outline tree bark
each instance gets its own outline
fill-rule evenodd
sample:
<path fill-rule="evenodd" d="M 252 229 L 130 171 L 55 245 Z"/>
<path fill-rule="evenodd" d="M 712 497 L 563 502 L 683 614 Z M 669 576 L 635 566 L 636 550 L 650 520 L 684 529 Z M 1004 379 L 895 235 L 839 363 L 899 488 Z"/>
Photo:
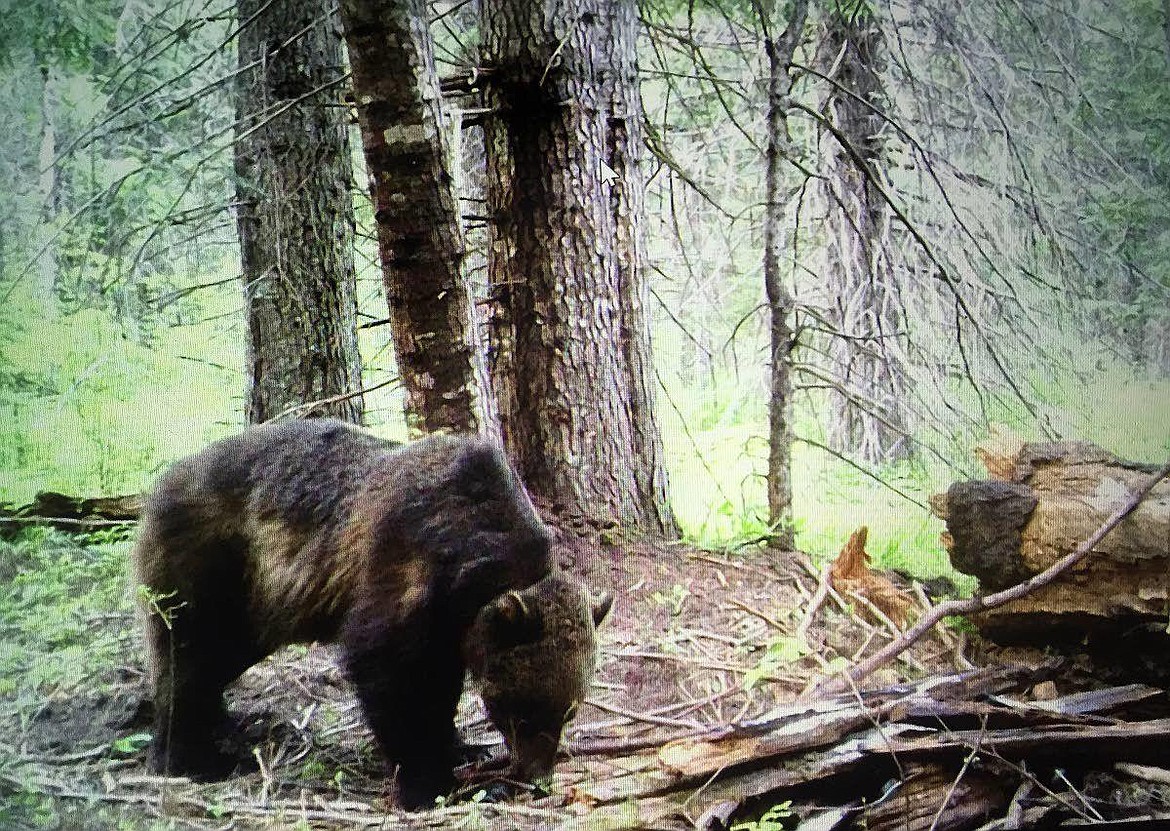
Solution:
<path fill-rule="evenodd" d="M 356 423 L 362 418 L 361 365 L 356 336 L 356 292 L 353 259 L 352 171 L 345 111 L 339 100 L 343 75 L 341 41 L 336 24 L 320 5 L 309 0 L 238 0 L 239 36 L 235 157 L 237 212 L 247 323 L 247 419 L 254 424 L 285 415 L 338 417 Z"/>
<path fill-rule="evenodd" d="M 667 501 L 661 442 L 654 414 L 649 345 L 644 308 L 640 218 L 644 185 L 641 158 L 641 109 L 635 74 L 636 11 L 631 0 L 504 0 L 483 5 L 484 60 L 493 71 L 488 94 L 492 114 L 485 122 L 488 209 L 491 217 L 488 276 L 492 299 L 490 374 L 496 394 L 503 440 L 530 488 L 559 507 L 609 515 L 630 526 L 673 534 L 674 523 Z"/>
<path fill-rule="evenodd" d="M 828 174 L 822 184 L 827 214 L 826 233 L 828 242 L 823 272 L 833 304 L 828 313 L 837 330 L 827 345 L 830 361 L 839 389 L 831 390 L 827 442 L 833 450 L 869 463 L 887 462 L 908 456 L 906 429 L 910 419 L 906 412 L 907 380 L 899 345 L 902 316 L 890 253 L 890 211 L 871 179 L 881 175 L 885 163 L 881 135 L 884 124 L 873 108 L 883 103 L 884 93 L 878 69 L 885 40 L 873 14 L 862 7 L 849 11 L 833 6 L 826 14 L 818 55 L 819 70 L 835 82 L 824 109 L 837 131 L 825 135 Z"/>
<path fill-rule="evenodd" d="M 422 0 L 388 3 L 371 0 L 344 0 L 341 5 L 378 233 L 379 249 L 399 371 L 406 393 L 406 418 L 412 431 L 425 434 L 436 430 L 475 431 L 485 422 L 483 407 L 486 400 L 479 387 L 475 370 L 474 312 L 462 267 L 465 250 L 451 157 L 427 17 L 427 6 Z"/>
<path fill-rule="evenodd" d="M 51 236 L 60 210 L 60 189 L 58 177 L 56 114 L 56 107 L 53 97 L 53 71 L 48 61 L 38 54 L 36 61 L 41 80 L 41 92 L 40 111 L 41 121 L 40 142 L 38 150 L 38 176 L 40 224 L 46 236 Z M 57 246 L 50 246 L 38 259 L 38 294 L 44 301 L 54 299 L 58 276 Z"/>
<path fill-rule="evenodd" d="M 1163 0 L 1162 5 L 1162 14 L 1163 18 L 1162 25 L 1166 62 L 1168 67 L 1170 67 L 1170 0 Z"/>
<path fill-rule="evenodd" d="M 795 309 L 795 298 L 785 279 L 782 263 L 786 205 L 796 193 L 786 191 L 783 184 L 783 165 L 792 143 L 788 122 L 792 86 L 791 65 L 795 51 L 802 38 L 808 7 L 806 0 L 798 0 L 792 5 L 790 20 L 781 22 L 775 18 L 775 3 L 756 7 L 766 33 L 764 45 L 769 68 L 765 165 L 764 279 L 769 312 L 769 353 L 770 357 L 768 470 L 767 481 L 769 515 L 774 544 L 781 549 L 792 550 L 795 546 L 792 510 L 791 454 L 794 434 L 792 424 L 793 401 L 792 356 L 794 337 L 791 320 Z M 782 32 L 772 33 L 782 23 L 787 25 Z"/>
<path fill-rule="evenodd" d="M 643 224 L 645 213 L 644 130 L 637 60 L 637 36 L 640 23 L 636 2 L 613 2 L 611 73 L 604 73 L 608 111 L 606 142 L 610 154 L 607 161 L 611 179 L 609 217 L 613 223 L 618 276 L 620 327 L 618 342 L 623 349 L 633 443 L 631 458 L 638 461 L 629 470 L 649 508 L 661 514 L 651 526 L 674 533 L 675 525 L 669 509 L 664 450 L 657 421 L 650 326 L 646 314 L 648 289 L 644 266 L 645 250 Z M 603 169 L 603 184 L 608 172 Z"/>

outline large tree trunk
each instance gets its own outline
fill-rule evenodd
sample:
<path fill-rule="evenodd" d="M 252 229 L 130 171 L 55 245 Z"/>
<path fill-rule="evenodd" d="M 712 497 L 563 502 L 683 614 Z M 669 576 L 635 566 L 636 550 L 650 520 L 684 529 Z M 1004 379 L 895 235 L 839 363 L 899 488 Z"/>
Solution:
<path fill-rule="evenodd" d="M 791 68 L 794 53 L 801 40 L 807 14 L 807 0 L 798 0 L 792 7 L 789 21 L 778 21 L 773 3 L 757 8 L 766 31 L 765 48 L 769 68 L 765 170 L 764 278 L 769 310 L 769 350 L 770 362 L 769 429 L 767 486 L 770 523 L 774 530 L 773 542 L 779 548 L 791 550 L 795 545 L 792 511 L 791 455 L 793 440 L 792 418 L 793 392 L 792 367 L 793 331 L 791 322 L 795 307 L 795 298 L 786 281 L 782 264 L 786 205 L 796 194 L 783 191 L 783 163 L 791 145 L 788 117 L 792 85 Z M 787 25 L 783 31 L 777 31 L 781 25 Z"/>
<path fill-rule="evenodd" d="M 248 379 L 246 410 L 249 423 L 259 423 L 281 415 L 334 416 L 359 423 L 362 415 L 361 365 L 356 336 L 356 294 L 353 257 L 352 171 L 345 111 L 341 104 L 342 48 L 337 26 L 320 4 L 305 0 L 237 0 L 240 23 L 235 164 L 237 179 L 237 219 L 246 302 Z"/>
<path fill-rule="evenodd" d="M 496 392 L 503 439 L 531 489 L 557 506 L 610 515 L 625 524 L 672 533 L 675 525 L 668 506 L 660 437 L 654 415 L 640 250 L 640 221 L 644 184 L 640 158 L 641 112 L 635 74 L 636 13 L 630 0 L 508 0 L 483 4 L 484 61 L 493 71 L 489 92 L 492 114 L 485 123 L 488 209 L 490 214 L 489 279 L 492 295 L 490 375 Z"/>
<path fill-rule="evenodd" d="M 885 164 L 881 135 L 885 126 L 875 110 L 884 104 L 883 87 L 877 71 L 884 40 L 874 15 L 863 7 L 846 9 L 834 6 L 826 14 L 818 56 L 819 70 L 835 82 L 825 110 L 836 131 L 823 139 L 827 146 L 827 173 L 822 186 L 827 210 L 825 280 L 833 304 L 828 313 L 837 331 L 830 339 L 828 351 L 837 387 L 830 392 L 828 443 L 836 451 L 873 464 L 907 456 L 909 447 L 905 434 L 909 419 L 905 406 L 907 382 L 900 343 L 903 338 L 901 310 L 890 253 L 890 210 L 870 178 L 881 175 Z"/>
<path fill-rule="evenodd" d="M 646 179 L 642 154 L 645 143 L 637 61 L 637 35 L 640 23 L 635 2 L 614 2 L 612 6 L 610 73 L 602 73 L 608 110 L 606 143 L 609 153 L 607 164 L 612 173 L 609 191 L 609 217 L 613 225 L 618 276 L 620 328 L 617 340 L 623 349 L 624 369 L 627 379 L 627 399 L 632 437 L 630 472 L 648 508 L 661 514 L 648 525 L 674 532 L 674 520 L 669 511 L 664 451 L 658 426 L 650 327 L 646 314 L 648 294 L 644 263 L 645 250 L 643 229 Z"/>
<path fill-rule="evenodd" d="M 411 429 L 419 433 L 437 430 L 474 431 L 485 421 L 481 407 L 485 400 L 476 382 L 473 328 L 474 315 L 463 270 L 464 243 L 449 149 L 425 3 L 421 0 L 387 3 L 374 0 L 343 0 L 341 5 L 377 225 L 380 254 L 399 371 L 406 393 L 406 417 Z"/>

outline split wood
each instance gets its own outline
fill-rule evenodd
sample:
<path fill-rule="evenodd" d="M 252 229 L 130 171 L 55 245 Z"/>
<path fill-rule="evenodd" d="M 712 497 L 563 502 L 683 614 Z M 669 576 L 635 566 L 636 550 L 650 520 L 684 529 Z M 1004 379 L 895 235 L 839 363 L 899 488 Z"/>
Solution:
<path fill-rule="evenodd" d="M 933 607 L 899 638 L 839 676 L 827 679 L 813 688 L 811 695 L 818 696 L 844 691 L 854 686 L 907 649 L 947 616 L 972 614 L 998 607 L 1028 595 L 1040 587 L 1050 584 L 1060 575 L 1085 558 L 1121 521 L 1138 507 L 1153 488 L 1170 473 L 1170 462 L 1167 462 L 1144 483 L 1091 535 L 1073 551 L 1030 579 L 1002 591 L 965 600 L 951 600 Z"/>

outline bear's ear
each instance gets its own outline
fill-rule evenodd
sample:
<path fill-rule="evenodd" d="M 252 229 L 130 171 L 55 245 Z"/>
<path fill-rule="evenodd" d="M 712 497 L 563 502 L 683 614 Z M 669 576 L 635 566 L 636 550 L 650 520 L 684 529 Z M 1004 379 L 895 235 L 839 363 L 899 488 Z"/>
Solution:
<path fill-rule="evenodd" d="M 503 642 L 513 645 L 537 640 L 541 633 L 541 620 L 538 611 L 516 591 L 508 591 L 494 599 L 491 605 L 490 614 L 496 634 Z"/>
<path fill-rule="evenodd" d="M 453 482 L 458 492 L 474 500 L 479 501 L 504 493 L 510 485 L 507 464 L 500 450 L 490 443 L 480 440 L 471 440 L 461 451 L 456 459 L 452 476 Z"/>
<path fill-rule="evenodd" d="M 598 596 L 592 599 L 591 606 L 592 617 L 595 626 L 599 626 L 607 616 L 611 609 L 613 601 L 613 597 L 609 592 L 601 591 Z"/>
<path fill-rule="evenodd" d="M 495 602 L 497 616 L 497 620 L 509 625 L 518 625 L 530 615 L 528 607 L 519 593 L 515 591 L 508 591 L 497 598 Z"/>

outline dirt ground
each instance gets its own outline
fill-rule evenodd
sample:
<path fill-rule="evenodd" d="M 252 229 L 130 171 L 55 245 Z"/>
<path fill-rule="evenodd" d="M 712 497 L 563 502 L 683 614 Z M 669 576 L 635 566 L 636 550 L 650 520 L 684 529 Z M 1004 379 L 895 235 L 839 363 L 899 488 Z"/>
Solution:
<path fill-rule="evenodd" d="M 563 523 L 558 550 L 562 565 L 596 587 L 612 591 L 617 602 L 602 631 L 601 657 L 593 695 L 569 727 L 551 791 L 492 804 L 483 798 L 483 784 L 502 763 L 500 737 L 488 723 L 476 696 L 465 694 L 458 723 L 466 741 L 483 749 L 489 760 L 459 771 L 466 784 L 459 799 L 428 813 L 403 814 L 387 799 L 382 769 L 353 695 L 328 646 L 291 647 L 249 670 L 229 692 L 229 709 L 241 726 L 240 756 L 253 760 L 255 769 L 221 783 L 201 784 L 149 775 L 145 769 L 146 689 L 132 615 L 105 624 L 127 628 L 125 660 L 89 686 L 43 702 L 37 710 L 6 714 L 0 734 L 18 757 L 0 768 L 1 794 L 22 793 L 28 810 L 9 812 L 14 827 L 104 828 L 458 828 L 561 827 L 582 811 L 581 784 L 605 774 L 609 748 L 616 750 L 657 743 L 707 727 L 762 718 L 775 707 L 794 700 L 840 662 L 871 653 L 894 637 L 891 628 L 833 595 L 818 611 L 805 636 L 811 649 L 803 655 L 794 636 L 817 586 L 818 573 L 804 555 L 750 548 L 728 554 L 626 539 L 618 529 Z M 918 643 L 904 658 L 869 680 L 870 687 L 966 667 L 962 636 L 946 631 Z"/>

